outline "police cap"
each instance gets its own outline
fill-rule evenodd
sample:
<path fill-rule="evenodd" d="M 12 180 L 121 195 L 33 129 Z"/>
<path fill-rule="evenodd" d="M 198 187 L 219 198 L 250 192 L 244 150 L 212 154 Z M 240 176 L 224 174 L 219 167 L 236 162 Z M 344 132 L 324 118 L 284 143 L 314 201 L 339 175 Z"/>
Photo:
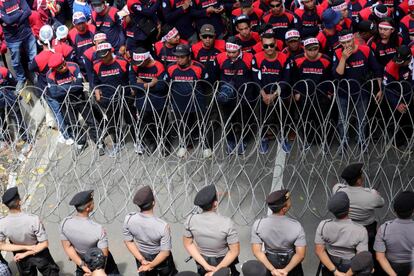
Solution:
<path fill-rule="evenodd" d="M 154 196 L 151 188 L 149 187 L 151 186 L 144 186 L 137 191 L 133 199 L 133 203 L 139 206 L 143 206 L 153 202 L 154 200 Z"/>
<path fill-rule="evenodd" d="M 206 206 L 212 203 L 216 198 L 216 193 L 217 193 L 216 189 L 214 185 L 208 185 L 200 190 L 197 194 L 194 200 L 194 204 L 201 207 Z"/>
<path fill-rule="evenodd" d="M 341 177 L 349 183 L 352 182 L 358 178 L 362 175 L 362 171 L 363 163 L 355 163 L 348 165 L 342 172 Z"/>
<path fill-rule="evenodd" d="M 246 261 L 242 266 L 242 269 L 243 275 L 248 276 L 266 276 L 267 274 L 267 270 L 265 266 L 260 262 L 257 260 L 248 260 L 250 261 Z"/>
<path fill-rule="evenodd" d="M 364 251 L 357 254 L 352 258 L 351 263 L 351 268 L 353 273 L 370 273 L 374 267 L 374 265 L 373 258 L 371 253 L 367 251 Z"/>
<path fill-rule="evenodd" d="M 93 200 L 93 190 L 86 190 L 88 191 L 83 191 L 76 194 L 73 197 L 69 203 L 69 205 L 76 206 L 81 206 Z"/>
<path fill-rule="evenodd" d="M 227 276 L 231 275 L 231 273 L 230 268 L 226 267 L 224 267 L 220 269 L 213 273 L 214 276 Z"/>
<path fill-rule="evenodd" d="M 283 207 L 283 206 L 287 201 L 290 197 L 290 193 L 289 190 L 285 189 L 281 190 L 275 191 L 269 194 L 266 200 L 266 202 L 269 206 L 276 207 Z"/>
<path fill-rule="evenodd" d="M 348 195 L 344 192 L 341 191 L 336 193 L 329 199 L 328 206 L 329 211 L 335 215 L 337 217 L 339 217 L 345 215 L 349 212 L 349 209 L 350 203 Z"/>
<path fill-rule="evenodd" d="M 20 197 L 18 192 L 18 188 L 17 187 L 13 187 L 6 190 L 2 197 L 2 203 L 6 205 L 16 199 L 19 199 Z"/>
<path fill-rule="evenodd" d="M 397 195 L 394 201 L 394 205 L 393 206 L 396 213 L 401 213 L 412 212 L 414 209 L 414 192 L 412 191 L 403 191 Z"/>

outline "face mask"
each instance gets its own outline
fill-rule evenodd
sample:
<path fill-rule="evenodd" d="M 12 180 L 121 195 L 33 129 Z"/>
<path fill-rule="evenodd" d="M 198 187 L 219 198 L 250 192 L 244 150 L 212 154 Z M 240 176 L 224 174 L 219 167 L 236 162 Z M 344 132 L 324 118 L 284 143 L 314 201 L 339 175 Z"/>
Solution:
<path fill-rule="evenodd" d="M 101 6 L 94 6 L 94 10 L 98 13 L 100 13 L 104 11 L 104 6 L 103 5 Z"/>

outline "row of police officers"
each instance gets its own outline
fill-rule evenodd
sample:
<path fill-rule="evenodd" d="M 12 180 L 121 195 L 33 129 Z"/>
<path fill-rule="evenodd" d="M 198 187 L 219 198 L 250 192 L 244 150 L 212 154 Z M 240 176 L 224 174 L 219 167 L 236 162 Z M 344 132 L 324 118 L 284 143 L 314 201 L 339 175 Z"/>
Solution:
<path fill-rule="evenodd" d="M 375 209 L 383 207 L 385 201 L 376 190 L 364 187 L 363 163 L 347 165 L 340 176 L 348 183 L 334 185 L 332 197 L 328 200 L 328 208 L 334 218 L 321 221 L 316 230 L 315 239 L 315 252 L 320 261 L 317 273 L 324 275 L 409 275 L 411 271 L 412 254 L 414 246 L 414 223 L 412 219 L 414 208 L 414 191 L 401 191 L 395 198 L 393 205 L 397 218 L 386 222 L 377 229 L 377 223 L 375 219 Z M 219 201 L 217 190 L 213 184 L 199 190 L 193 203 L 201 208 L 201 212 L 192 212 L 184 223 L 183 245 L 191 258 L 196 262 L 198 275 L 212 275 L 227 268 L 228 273 L 236 276 L 240 274 L 236 266 L 239 262 L 240 245 L 239 238 L 234 222 L 228 217 L 221 215 L 217 212 Z M 307 244 L 304 230 L 300 222 L 287 216 L 292 204 L 290 191 L 284 189 L 269 193 L 266 202 L 272 213 L 255 221 L 251 230 L 251 244 L 253 253 L 268 275 L 305 275 L 301 264 L 305 257 Z M 139 207 L 139 211 L 129 213 L 125 218 L 123 225 L 124 243 L 136 260 L 137 270 L 140 275 L 156 275 L 165 276 L 178 274 L 172 254 L 171 230 L 169 224 L 154 215 L 155 199 L 153 191 L 148 185 L 137 191 L 132 202 Z M 16 187 L 7 190 L 2 197 L 2 201 L 9 209 L 9 214 L 0 219 L 0 250 L 13 252 L 20 275 L 37 275 L 37 270 L 44 275 L 59 275 L 59 269 L 48 249 L 48 238 L 40 218 L 36 215 L 26 213 L 21 210 L 21 198 Z M 94 209 L 93 189 L 77 193 L 68 203 L 76 208 L 76 214 L 65 218 L 60 225 L 60 238 L 65 253 L 76 266 L 76 275 L 91 275 L 92 271 L 85 262 L 86 253 L 92 248 L 98 247 L 106 257 L 105 272 L 109 275 L 120 275 L 118 267 L 109 249 L 107 234 L 103 226 L 93 221 L 89 216 Z M 7 262 L 2 258 L 2 264 Z"/>

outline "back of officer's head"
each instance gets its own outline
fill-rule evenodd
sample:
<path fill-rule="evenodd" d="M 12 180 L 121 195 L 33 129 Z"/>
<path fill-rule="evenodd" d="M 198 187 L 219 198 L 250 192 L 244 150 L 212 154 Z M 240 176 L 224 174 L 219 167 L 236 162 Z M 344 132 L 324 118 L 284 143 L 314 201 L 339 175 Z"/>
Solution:
<path fill-rule="evenodd" d="M 104 255 L 102 250 L 96 247 L 88 249 L 84 257 L 86 266 L 93 272 L 93 271 L 106 268 L 105 267 L 106 261 L 106 256 Z"/>
<path fill-rule="evenodd" d="M 246 261 L 242 266 L 242 271 L 244 276 L 266 276 L 267 274 L 267 270 L 266 268 L 260 261 L 256 260 L 248 260 L 250 261 Z"/>
<path fill-rule="evenodd" d="M 394 205 L 393 206 L 394 210 L 399 218 L 404 219 L 408 219 L 413 215 L 414 207 L 414 192 L 412 191 L 403 191 L 397 195 L 394 201 Z"/>
<path fill-rule="evenodd" d="M 341 177 L 351 186 L 355 186 L 360 178 L 362 177 L 363 173 L 362 169 L 363 167 L 363 163 L 352 163 L 345 167 L 341 174 Z"/>
<path fill-rule="evenodd" d="M 350 202 L 348 195 L 344 192 L 340 191 L 340 192 L 335 193 L 330 199 L 328 203 L 328 210 L 338 219 L 342 219 L 347 217 L 349 212 Z"/>
<path fill-rule="evenodd" d="M 363 251 L 355 255 L 351 260 L 351 269 L 353 273 L 353 275 L 365 276 L 372 275 L 372 274 L 374 270 L 374 263 L 373 258 L 371 253 L 367 251 Z"/>
<path fill-rule="evenodd" d="M 210 185 L 203 187 L 196 195 L 196 196 L 194 200 L 194 205 L 196 205 L 200 207 L 203 211 L 209 211 L 213 209 L 218 199 L 217 196 L 217 191 L 214 185 Z"/>
<path fill-rule="evenodd" d="M 266 202 L 270 210 L 274 213 L 279 213 L 283 208 L 288 207 L 288 203 L 290 198 L 290 194 L 289 190 L 285 189 L 281 189 L 283 190 L 278 190 L 271 193 L 270 193 L 266 199 Z M 287 208 L 285 211 L 287 212 Z"/>
<path fill-rule="evenodd" d="M 2 203 L 6 205 L 9 209 L 16 209 L 20 208 L 20 196 L 18 192 L 18 188 L 17 187 L 13 187 L 8 189 L 4 192 L 4 193 L 2 197 Z"/>

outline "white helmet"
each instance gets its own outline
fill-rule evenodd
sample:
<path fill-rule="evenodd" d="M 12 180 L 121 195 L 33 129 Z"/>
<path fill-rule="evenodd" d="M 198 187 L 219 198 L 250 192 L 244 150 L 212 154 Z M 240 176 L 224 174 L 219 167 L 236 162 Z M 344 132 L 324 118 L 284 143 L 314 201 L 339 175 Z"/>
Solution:
<path fill-rule="evenodd" d="M 39 32 L 39 39 L 43 44 L 47 44 L 51 42 L 53 38 L 53 30 L 51 26 L 49 25 L 45 25 L 43 26 L 42 26 Z"/>
<path fill-rule="evenodd" d="M 69 31 L 67 27 L 64 25 L 60 25 L 56 30 L 56 39 L 59 40 L 65 39 L 67 36 Z"/>

